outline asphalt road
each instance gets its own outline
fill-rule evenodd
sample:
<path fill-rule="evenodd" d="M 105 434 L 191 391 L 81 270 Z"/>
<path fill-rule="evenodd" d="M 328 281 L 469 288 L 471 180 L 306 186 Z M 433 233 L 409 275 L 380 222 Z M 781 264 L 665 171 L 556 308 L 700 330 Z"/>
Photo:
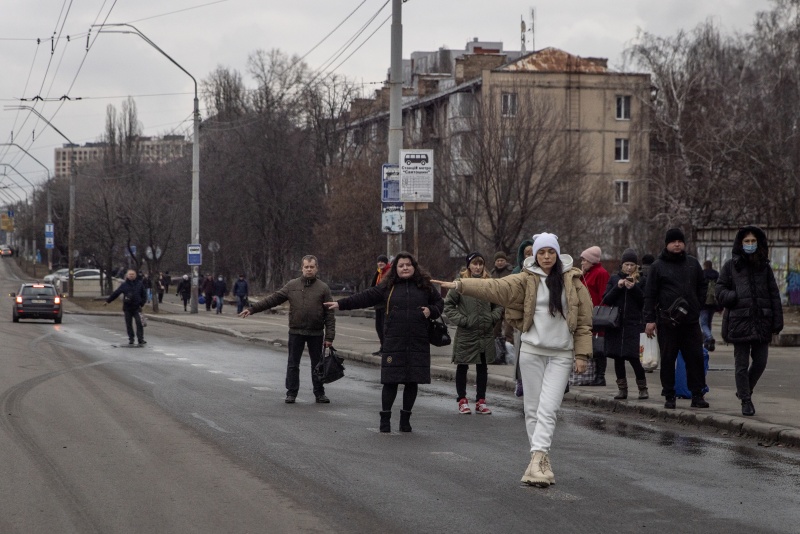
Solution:
<path fill-rule="evenodd" d="M 549 489 L 521 487 L 519 481 L 529 458 L 520 401 L 506 392 L 490 392 L 491 416 L 457 415 L 452 383 L 439 382 L 423 387 L 412 417 L 413 434 L 377 433 L 380 390 L 378 369 L 347 363 L 346 378 L 327 387 L 331 405 L 313 403 L 307 357 L 303 363 L 298 404 L 283 404 L 286 348 L 269 348 L 225 336 L 153 322 L 146 329 L 148 345 L 143 349 L 113 348 L 127 341 L 121 317 L 67 316 L 59 327 L 45 321 L 11 322 L 10 299 L 0 310 L 0 532 L 14 532 L 580 532 L 797 532 L 800 521 L 800 454 L 794 450 L 759 447 L 755 441 L 731 439 L 577 409 L 562 410 L 551 455 L 558 483 Z M 7 268 L 0 266 L 2 292 L 15 291 Z M 392 426 L 397 428 L 397 405 Z"/>

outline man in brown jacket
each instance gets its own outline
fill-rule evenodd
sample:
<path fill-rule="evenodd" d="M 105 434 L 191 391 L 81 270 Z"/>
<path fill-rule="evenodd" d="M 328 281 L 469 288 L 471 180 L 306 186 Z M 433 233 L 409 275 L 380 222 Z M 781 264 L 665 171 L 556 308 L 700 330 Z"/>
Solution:
<path fill-rule="evenodd" d="M 324 386 L 316 377 L 313 371 L 321 359 L 323 346 L 330 347 L 335 336 L 335 312 L 324 307 L 323 303 L 333 301 L 329 286 L 317 278 L 318 262 L 315 256 L 309 255 L 302 258 L 302 276 L 289 281 L 285 286 L 256 304 L 245 309 L 239 316 L 245 318 L 252 314 L 267 310 L 288 301 L 290 306 L 289 315 L 289 340 L 288 345 L 289 353 L 286 380 L 286 403 L 295 403 L 299 388 L 299 367 L 304 347 L 307 345 L 311 361 L 313 391 L 318 404 L 331 402 L 325 394 Z"/>

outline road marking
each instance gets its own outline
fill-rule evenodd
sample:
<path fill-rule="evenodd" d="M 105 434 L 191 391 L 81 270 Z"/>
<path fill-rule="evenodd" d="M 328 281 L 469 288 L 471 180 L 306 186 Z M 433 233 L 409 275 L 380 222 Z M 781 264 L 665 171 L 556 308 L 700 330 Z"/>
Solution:
<path fill-rule="evenodd" d="M 206 367 L 206 365 L 204 364 L 193 363 L 192 365 L 191 363 L 191 366 L 200 367 Z"/>
<path fill-rule="evenodd" d="M 230 433 L 230 432 L 222 428 L 212 421 L 203 417 L 196 413 L 192 413 L 191 415 L 207 424 L 209 427 L 220 432 L 225 433 Z"/>
<path fill-rule="evenodd" d="M 473 460 L 466 457 L 453 452 L 431 452 L 430 454 L 438 458 L 450 461 L 465 461 L 469 462 Z"/>
<path fill-rule="evenodd" d="M 208 370 L 209 373 L 218 374 L 224 373 L 222 371 L 212 370 Z"/>
<path fill-rule="evenodd" d="M 176 354 L 174 353 L 163 353 L 167 356 L 176 356 Z"/>
<path fill-rule="evenodd" d="M 133 377 L 149 384 L 154 385 L 155 383 L 155 382 L 145 379 L 137 375 L 130 375 Z"/>
<path fill-rule="evenodd" d="M 251 389 L 254 389 L 260 391 L 272 391 L 273 389 L 273 388 L 266 386 L 256 386 Z"/>
<path fill-rule="evenodd" d="M 243 378 L 242 378 L 228 378 L 228 380 L 238 382 L 243 382 L 247 380 Z"/>
<path fill-rule="evenodd" d="M 177 360 L 182 361 L 189 361 L 189 358 L 179 357 L 181 358 L 177 358 Z"/>
<path fill-rule="evenodd" d="M 325 410 L 317 410 L 321 413 L 325 413 L 330 415 L 341 416 L 347 416 L 348 414 L 344 412 L 331 411 Z"/>

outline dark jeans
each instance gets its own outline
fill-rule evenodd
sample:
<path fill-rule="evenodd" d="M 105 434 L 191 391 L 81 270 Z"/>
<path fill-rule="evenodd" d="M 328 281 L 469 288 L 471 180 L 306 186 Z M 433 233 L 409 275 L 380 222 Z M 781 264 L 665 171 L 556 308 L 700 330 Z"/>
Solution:
<path fill-rule="evenodd" d="M 685 364 L 687 376 L 687 385 L 693 396 L 702 395 L 702 391 L 705 387 L 705 376 L 703 352 L 703 337 L 699 322 L 687 324 L 674 325 L 670 322 L 658 321 L 657 326 L 657 335 L 661 357 L 660 376 L 662 387 L 662 397 L 675 397 L 675 370 L 678 352 L 682 354 Z"/>
<path fill-rule="evenodd" d="M 766 368 L 768 353 L 768 343 L 763 343 L 753 342 L 751 343 L 734 343 L 735 379 L 737 394 L 741 400 L 749 400 L 756 384 Z M 752 365 L 749 363 L 752 356 Z"/>
<path fill-rule="evenodd" d="M 626 371 L 625 364 L 626 362 L 630 363 L 635 375 L 636 380 L 640 381 L 646 379 L 645 372 L 641 362 L 638 358 L 634 359 L 624 359 L 621 357 L 616 357 L 614 361 L 615 374 L 617 379 L 626 379 Z"/>
<path fill-rule="evenodd" d="M 136 326 L 136 337 L 139 343 L 144 342 L 143 327 L 139 313 L 140 313 L 138 309 L 134 310 L 130 310 L 126 308 L 123 308 L 125 322 L 128 336 L 131 343 L 134 339 L 133 321 L 135 320 Z"/>
<path fill-rule="evenodd" d="M 300 361 L 303 354 L 304 346 L 307 346 L 311 361 L 311 375 L 314 395 L 317 397 L 324 394 L 324 386 L 316 377 L 313 371 L 321 359 L 323 346 L 324 336 L 309 336 L 290 333 L 288 343 L 289 352 L 285 385 L 287 390 L 287 395 L 293 396 L 297 396 L 299 388 Z"/>
<path fill-rule="evenodd" d="M 396 383 L 392 384 L 384 384 L 382 392 L 382 411 L 390 411 L 397 396 L 399 384 Z M 403 402 L 402 409 L 410 412 L 414 405 L 418 391 L 418 383 L 405 383 L 404 385 Z"/>
<path fill-rule="evenodd" d="M 213 296 L 212 293 L 206 293 L 204 295 L 206 311 L 210 311 L 211 309 L 211 305 L 213 300 Z"/>
<path fill-rule="evenodd" d="M 482 399 L 486 399 L 486 391 L 488 380 L 488 366 L 486 362 L 486 358 L 485 353 L 481 355 L 481 363 L 476 364 L 476 391 L 476 401 Z M 457 400 L 467 397 L 466 389 L 467 387 L 467 375 L 470 364 L 457 364 L 455 380 L 457 392 Z"/>
<path fill-rule="evenodd" d="M 158 302 L 161 303 L 162 303 L 164 294 L 164 291 L 163 290 L 159 290 L 157 293 L 158 297 Z"/>
<path fill-rule="evenodd" d="M 379 309 L 375 311 L 375 328 L 380 341 L 380 349 L 382 352 L 382 347 L 384 339 L 384 322 L 386 311 L 385 309 Z"/>
<path fill-rule="evenodd" d="M 712 320 L 716 309 L 710 308 L 705 308 L 700 311 L 700 323 L 704 342 L 709 342 L 713 337 L 711 328 L 712 324 Z"/>
<path fill-rule="evenodd" d="M 242 313 L 245 304 L 244 304 L 247 297 L 245 296 L 238 295 L 236 296 L 237 306 L 237 314 L 238 314 Z"/>

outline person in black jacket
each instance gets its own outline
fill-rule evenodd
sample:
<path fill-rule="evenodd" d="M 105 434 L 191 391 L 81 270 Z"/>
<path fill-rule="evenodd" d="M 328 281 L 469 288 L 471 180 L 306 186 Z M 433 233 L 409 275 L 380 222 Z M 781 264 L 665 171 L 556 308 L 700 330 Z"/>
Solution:
<path fill-rule="evenodd" d="M 702 393 L 706 386 L 702 344 L 703 340 L 699 322 L 699 312 L 707 293 L 707 284 L 698 260 L 685 252 L 685 238 L 681 229 L 674 228 L 667 231 L 665 239 L 665 248 L 651 267 L 645 286 L 643 313 L 646 324 L 645 332 L 651 339 L 657 332 L 661 359 L 660 374 L 662 394 L 665 398 L 665 408 L 676 409 L 675 369 L 679 350 L 685 361 L 688 387 L 692 395 L 691 408 L 709 408 Z"/>
<path fill-rule="evenodd" d="M 628 387 L 625 366 L 626 361 L 630 364 L 634 372 L 639 393 L 638 399 L 649 399 L 645 372 L 639 356 L 640 335 L 644 330 L 643 314 L 644 294 L 644 286 L 645 280 L 641 279 L 638 271 L 637 256 L 633 249 L 628 249 L 623 252 L 620 272 L 611 276 L 603 297 L 603 303 L 619 309 L 621 320 L 620 328 L 605 328 L 605 351 L 607 356 L 613 359 L 618 389 L 618 393 L 614 398 L 618 400 L 627 399 Z"/>
<path fill-rule="evenodd" d="M 393 260 L 391 269 L 385 282 L 337 302 L 325 302 L 327 308 L 346 310 L 364 308 L 382 303 L 385 307 L 384 339 L 381 356 L 382 410 L 380 414 L 380 432 L 390 432 L 391 410 L 397 394 L 399 384 L 404 384 L 403 404 L 400 414 L 400 432 L 411 432 L 410 418 L 418 390 L 418 385 L 431 383 L 430 364 L 430 347 L 428 333 L 428 318 L 437 319 L 443 312 L 443 299 L 431 282 L 430 275 L 422 269 L 409 252 L 400 252 Z"/>
<path fill-rule="evenodd" d="M 713 265 L 711 261 L 707 260 L 703 264 L 703 270 L 708 286 L 707 296 L 701 307 L 700 316 L 700 322 L 704 340 L 704 347 L 710 352 L 715 351 L 715 340 L 711 329 L 713 316 L 717 309 L 717 305 L 715 291 L 715 285 L 719 277 L 719 273 L 713 269 Z"/>
<path fill-rule="evenodd" d="M 176 296 L 180 295 L 183 302 L 184 311 L 187 311 L 187 305 L 191 297 L 191 282 L 188 275 L 184 274 L 176 289 Z"/>
<path fill-rule="evenodd" d="M 130 345 L 134 345 L 134 335 L 133 322 L 135 319 L 136 325 L 136 336 L 140 347 L 146 344 L 143 333 L 143 326 L 140 313 L 141 309 L 147 302 L 147 292 L 141 280 L 137 279 L 137 272 L 131 268 L 126 274 L 126 279 L 106 300 L 105 305 L 113 301 L 122 294 L 123 296 L 123 309 L 126 327 Z"/>
<path fill-rule="evenodd" d="M 389 259 L 386 255 L 379 255 L 376 262 L 377 266 L 376 271 L 371 282 L 370 287 L 374 287 L 380 284 L 386 277 L 391 267 Z M 375 328 L 378 335 L 381 347 L 383 346 L 385 309 L 383 303 L 379 303 L 374 306 L 375 316 Z M 382 348 L 377 351 L 372 353 L 375 356 L 380 356 Z"/>
<path fill-rule="evenodd" d="M 773 334 L 779 333 L 783 328 L 783 314 L 779 290 L 769 261 L 768 244 L 765 233 L 756 226 L 745 226 L 738 231 L 733 244 L 732 258 L 724 264 L 715 288 L 718 303 L 725 308 L 722 327 L 722 336 L 725 341 L 734 345 L 736 395 L 741 401 L 743 415 L 751 416 L 756 413 L 751 397 L 753 391 L 767 364 L 768 346 Z"/>
<path fill-rule="evenodd" d="M 237 302 L 237 314 L 241 313 L 247 303 L 249 291 L 249 286 L 244 273 L 240 273 L 238 280 L 234 284 L 232 292 Z"/>

